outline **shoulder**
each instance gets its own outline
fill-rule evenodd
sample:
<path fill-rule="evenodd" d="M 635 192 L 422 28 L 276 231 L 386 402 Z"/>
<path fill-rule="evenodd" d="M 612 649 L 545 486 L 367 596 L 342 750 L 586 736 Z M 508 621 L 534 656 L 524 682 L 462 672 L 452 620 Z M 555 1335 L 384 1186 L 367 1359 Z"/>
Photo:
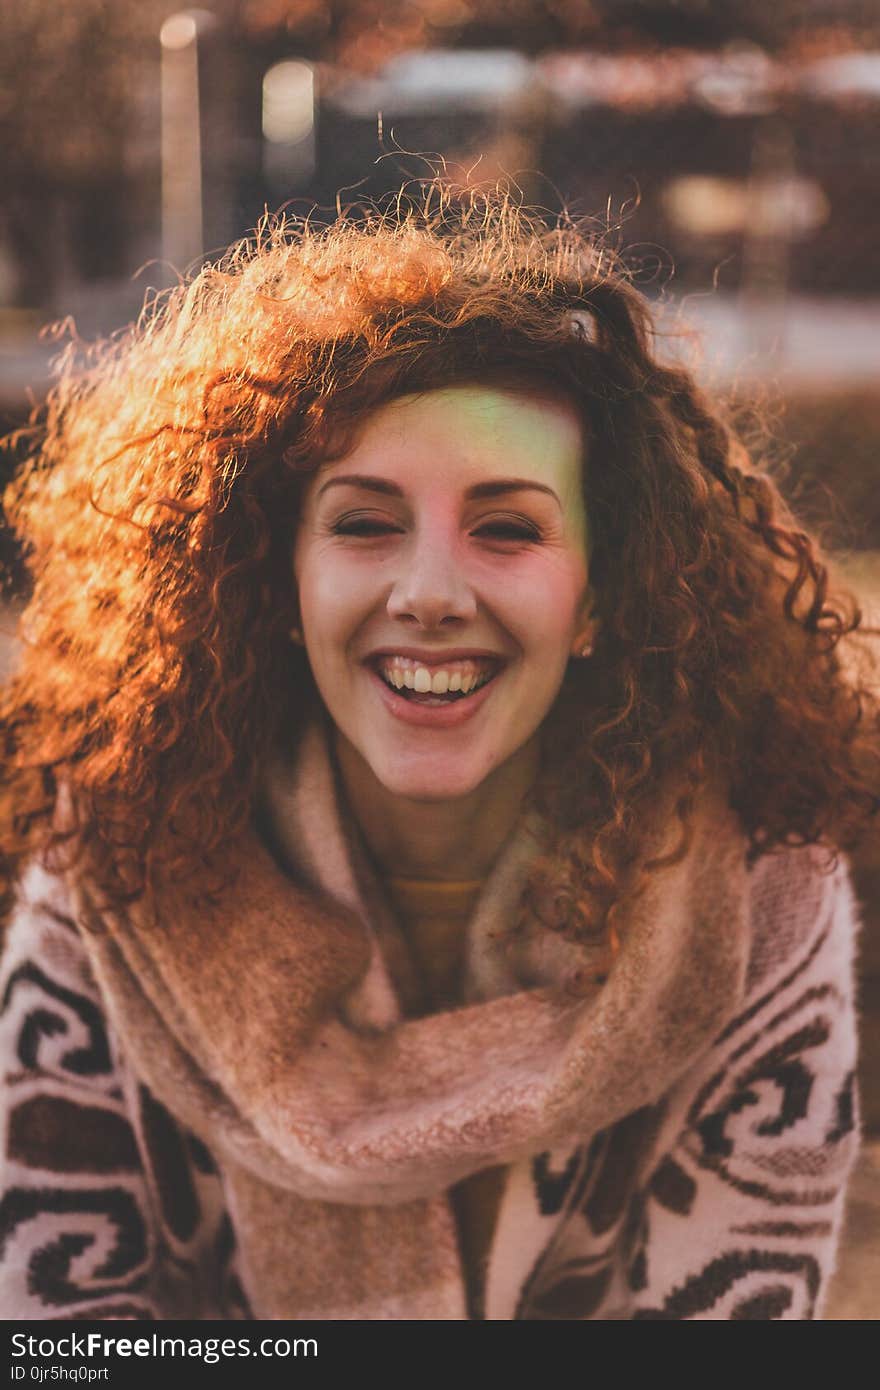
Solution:
<path fill-rule="evenodd" d="M 715 1170 L 741 1191 L 780 1206 L 822 1206 L 836 1202 L 855 1153 L 858 1109 L 856 1086 L 857 1040 L 853 962 L 857 914 L 847 867 L 814 847 L 767 856 L 748 874 L 751 942 L 743 1004 L 716 1036 L 713 1047 L 693 1080 L 688 1119 L 690 1134 L 699 1136 L 701 1163 Z"/>
<path fill-rule="evenodd" d="M 848 869 L 842 860 L 834 864 L 826 851 L 811 846 L 765 857 L 749 874 L 751 941 L 743 1005 L 716 1038 L 713 1065 L 721 1067 L 735 1093 L 752 1095 L 765 1084 L 782 1103 L 781 1118 L 766 1128 L 767 1138 L 786 1131 L 795 1117 L 821 1114 L 820 1127 L 827 1143 L 844 1138 L 855 1127 L 857 1035 L 855 1001 L 854 960 L 858 915 Z"/>
<path fill-rule="evenodd" d="M 821 1315 L 839 1233 L 846 1184 L 857 1150 L 856 1036 L 852 964 L 856 911 L 847 869 L 813 847 L 767 855 L 745 874 L 749 947 L 743 996 L 733 1016 L 721 1025 L 710 1046 L 667 1097 L 644 1198 L 652 1243 L 644 1256 L 651 1280 L 637 1296 L 639 1318 L 809 1318 Z"/>
<path fill-rule="evenodd" d="M 823 970 L 849 998 L 859 917 L 845 856 L 824 845 L 788 846 L 773 850 L 750 863 L 747 837 L 721 786 L 710 788 L 703 793 L 695 809 L 691 847 L 676 894 L 680 909 L 684 902 L 716 931 L 724 932 L 724 917 L 734 913 L 739 920 L 740 958 L 744 967 L 739 999 L 749 1004 L 769 990 L 773 994 L 786 987 L 788 976 L 795 971 L 791 984 L 807 974 L 813 982 Z"/>
<path fill-rule="evenodd" d="M 30 964 L 30 974 L 41 966 L 50 970 L 52 975 L 93 997 L 97 995 L 97 988 L 88 965 L 88 957 L 79 928 L 73 895 L 65 880 L 34 861 L 27 867 L 17 888 L 14 903 L 4 933 L 2 975 L 5 985 L 11 974 Z"/>
<path fill-rule="evenodd" d="M 111 1046 L 100 994 L 77 923 L 71 893 L 64 880 L 34 862 L 26 869 L 18 888 L 15 903 L 7 926 L 0 965 L 0 1024 L 7 1061 L 12 1051 L 22 1067 L 50 1075 L 76 1075 L 81 1082 L 112 1085 L 114 1069 Z"/>
<path fill-rule="evenodd" d="M 765 856 L 746 874 L 749 947 L 741 1004 L 716 1036 L 706 1066 L 714 1073 L 713 1085 L 723 1073 L 737 1092 L 749 1093 L 762 1082 L 779 1089 L 795 1108 L 826 1088 L 826 1120 L 829 1133 L 845 1113 L 853 1120 L 857 1047 L 854 968 L 858 915 L 847 865 L 818 847 L 804 847 Z"/>
<path fill-rule="evenodd" d="M 810 846 L 767 855 L 760 859 L 747 876 L 750 948 L 746 985 L 747 996 L 766 988 L 782 988 L 789 974 L 794 970 L 794 980 L 823 969 L 842 987 L 850 987 L 859 917 L 847 863 L 822 847 Z"/>
<path fill-rule="evenodd" d="M 206 1147 L 184 1129 L 135 1074 L 108 1019 L 104 999 L 94 978 L 75 896 L 63 879 L 32 864 L 22 879 L 6 936 L 0 972 L 0 1302 L 21 1317 L 234 1317 L 241 1300 L 235 1273 L 235 1243 L 219 1171 Z"/>

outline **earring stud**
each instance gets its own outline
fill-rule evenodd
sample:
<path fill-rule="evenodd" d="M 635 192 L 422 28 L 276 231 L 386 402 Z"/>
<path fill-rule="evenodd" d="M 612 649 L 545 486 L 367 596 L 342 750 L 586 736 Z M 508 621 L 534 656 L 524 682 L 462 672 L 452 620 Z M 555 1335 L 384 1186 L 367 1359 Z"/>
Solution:
<path fill-rule="evenodd" d="M 302 645 L 304 640 L 302 631 L 299 626 L 295 624 L 289 628 L 289 635 L 291 639 L 295 644 Z"/>
<path fill-rule="evenodd" d="M 576 656 L 583 658 L 590 656 L 593 653 L 594 645 L 592 641 L 587 641 L 577 649 Z"/>

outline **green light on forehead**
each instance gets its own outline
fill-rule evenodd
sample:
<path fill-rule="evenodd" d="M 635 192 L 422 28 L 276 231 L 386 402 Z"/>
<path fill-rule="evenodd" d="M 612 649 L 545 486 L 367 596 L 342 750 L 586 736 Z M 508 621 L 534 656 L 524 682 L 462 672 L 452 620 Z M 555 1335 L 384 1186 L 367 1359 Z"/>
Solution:
<path fill-rule="evenodd" d="M 511 473 L 532 477 L 553 487 L 562 502 L 566 526 L 572 534 L 582 534 L 586 546 L 589 538 L 583 491 L 584 431 L 575 408 L 565 393 L 541 392 L 539 387 L 533 394 L 515 385 L 483 385 L 476 383 L 448 386 L 397 398 L 389 404 L 404 411 L 408 404 L 432 399 L 453 404 L 460 424 L 460 442 L 472 448 L 476 458 L 482 442 L 495 447 L 499 441 L 513 446 L 509 455 Z M 559 407 L 570 412 L 571 429 L 567 431 Z M 552 418 L 545 413 L 547 406 L 554 407 Z M 548 439 L 557 446 L 548 450 Z"/>

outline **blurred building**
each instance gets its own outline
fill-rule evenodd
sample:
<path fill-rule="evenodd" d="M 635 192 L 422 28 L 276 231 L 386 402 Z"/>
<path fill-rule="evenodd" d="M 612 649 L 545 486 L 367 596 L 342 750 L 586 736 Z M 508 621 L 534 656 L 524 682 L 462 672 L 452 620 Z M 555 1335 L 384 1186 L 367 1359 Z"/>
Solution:
<path fill-rule="evenodd" d="M 878 166 L 880 162 L 880 51 L 847 50 L 840 30 L 790 53 L 771 54 L 752 42 L 736 41 L 714 49 L 643 44 L 629 50 L 550 48 L 534 55 L 509 47 L 411 49 L 398 52 L 373 72 L 355 72 L 274 31 L 249 36 L 215 13 L 187 10 L 156 25 L 125 63 L 125 91 L 97 102 L 92 124 L 77 132 L 47 131 L 59 148 L 33 154 L 27 171 L 13 165 L 0 227 L 0 304 L 7 338 L 16 319 L 74 313 L 84 332 L 110 329 L 135 310 L 147 284 L 161 283 L 250 229 L 267 206 L 333 211 L 337 199 L 380 196 L 444 159 L 482 179 L 511 174 L 527 196 L 554 210 L 563 203 L 621 225 L 621 241 L 638 244 L 662 281 L 674 270 L 681 291 L 784 285 L 790 292 L 857 297 L 880 294 Z M 120 82 L 110 52 L 88 75 L 91 86 Z M 191 211 L 169 205 L 168 190 L 176 178 Z M 5 400 L 18 389 L 6 373 Z"/>
<path fill-rule="evenodd" d="M 249 0 L 217 0 L 207 9 L 175 11 L 158 0 L 108 13 L 98 0 L 76 0 L 61 13 L 46 0 L 23 0 L 17 16 L 35 14 L 28 70 L 17 73 L 21 102 L 0 114 L 12 160 L 0 226 L 0 407 L 11 425 L 45 387 L 50 347 L 37 336 L 46 321 L 71 315 L 81 336 L 110 332 L 137 314 L 147 289 L 164 286 L 253 227 L 267 207 L 332 218 L 338 206 L 387 195 L 443 169 L 478 181 L 509 177 L 531 203 L 596 216 L 597 229 L 621 246 L 646 293 L 678 307 L 707 332 L 706 367 L 720 377 L 771 377 L 792 397 L 795 432 L 808 437 L 802 474 L 842 469 L 837 450 L 830 462 L 809 445 L 843 421 L 876 451 L 880 242 L 880 45 L 865 26 L 860 0 L 799 5 L 810 24 L 792 30 L 788 5 L 770 11 L 746 0 L 719 11 L 694 0 L 584 3 L 446 0 Z M 880 538 L 880 504 L 866 490 L 856 510 L 864 531 Z M 53 77 L 39 37 L 64 46 L 67 89 Z M 825 428 L 814 419 L 817 395 L 834 396 L 834 421 Z M 95 15 L 92 26 L 66 28 L 79 7 Z M 849 470 L 862 476 L 857 446 Z"/>

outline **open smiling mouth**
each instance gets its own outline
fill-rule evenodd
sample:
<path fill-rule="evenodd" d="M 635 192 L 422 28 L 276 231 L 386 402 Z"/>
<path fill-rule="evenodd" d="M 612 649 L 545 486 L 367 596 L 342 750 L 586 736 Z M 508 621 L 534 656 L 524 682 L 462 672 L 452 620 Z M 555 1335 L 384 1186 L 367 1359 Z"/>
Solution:
<path fill-rule="evenodd" d="M 502 663 L 496 659 L 484 658 L 453 661 L 430 669 L 415 659 L 396 657 L 381 657 L 371 664 L 373 669 L 387 687 L 402 699 L 414 704 L 442 706 L 466 700 L 492 681 L 502 668 Z"/>

